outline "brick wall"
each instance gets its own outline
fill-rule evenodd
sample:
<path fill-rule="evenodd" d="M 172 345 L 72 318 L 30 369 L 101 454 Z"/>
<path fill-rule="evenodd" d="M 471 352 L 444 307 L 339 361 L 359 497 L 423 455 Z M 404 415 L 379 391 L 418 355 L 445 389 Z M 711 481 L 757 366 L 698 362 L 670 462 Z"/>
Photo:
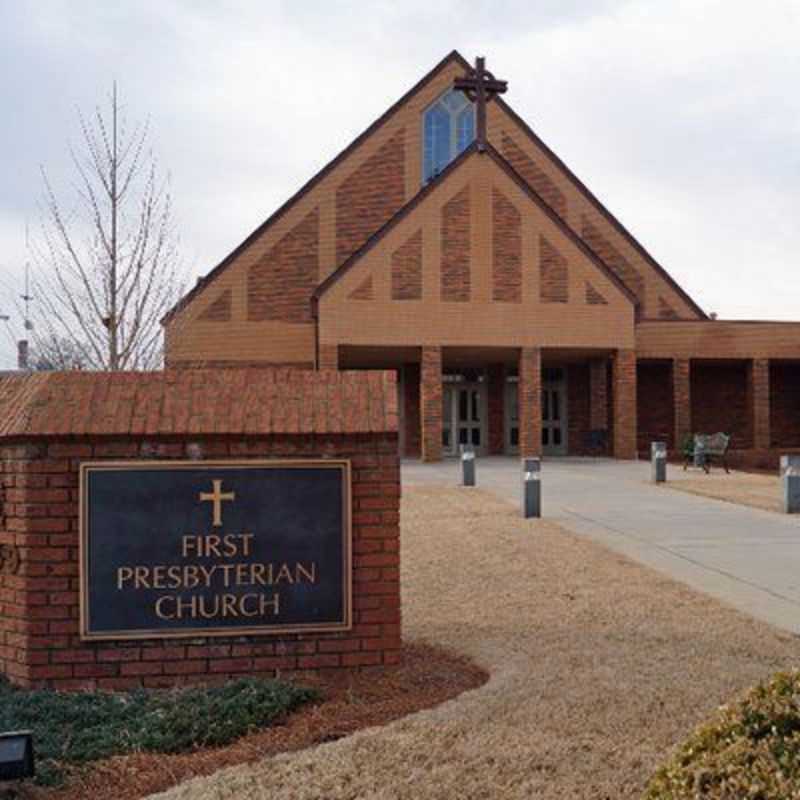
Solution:
<path fill-rule="evenodd" d="M 276 379 L 258 371 L 226 370 L 215 376 L 208 372 L 117 377 L 99 374 L 22 379 L 16 392 L 0 391 L 0 462 L 3 506 L 0 544 L 13 547 L 21 560 L 16 570 L 5 558 L 0 573 L 0 671 L 17 684 L 65 689 L 155 687 L 222 679 L 232 676 L 365 667 L 396 663 L 400 657 L 399 516 L 399 467 L 396 432 L 388 429 L 397 409 L 390 399 L 397 387 L 387 374 L 337 376 L 285 372 Z M 162 459 L 237 459 L 320 457 L 350 458 L 352 466 L 353 570 L 353 628 L 342 633 L 178 638 L 111 642 L 83 642 L 79 635 L 78 486 L 80 462 L 87 460 Z M 208 418 L 202 398 L 210 387 L 217 398 L 238 390 L 239 397 Z M 127 420 L 125 435 L 91 433 L 86 429 L 121 429 Z M 166 434 L 170 423 L 181 430 L 196 429 L 198 433 Z M 218 426 L 222 435 L 208 434 L 205 419 Z M 32 433 L 46 424 L 51 425 L 46 436 Z M 71 428 L 82 431 L 76 436 L 55 432 Z M 251 432 L 229 433 L 236 428 L 253 427 Z M 294 407 L 285 402 L 287 396 L 298 397 Z M 69 413 L 54 413 L 54 404 Z M 271 395 L 280 402 L 263 401 Z"/>
<path fill-rule="evenodd" d="M 504 364 L 491 364 L 487 370 L 488 386 L 488 454 L 493 455 L 503 454 L 505 450 L 505 406 L 506 372 Z"/>
<path fill-rule="evenodd" d="M 747 363 L 742 361 L 725 364 L 693 361 L 691 365 L 691 408 L 692 432 L 710 434 L 721 431 L 731 435 L 730 449 L 749 449 L 753 447 L 753 432 Z"/>
<path fill-rule="evenodd" d="M 492 238 L 493 261 L 492 266 L 492 300 L 500 302 L 522 302 L 522 221 L 520 212 L 501 192 L 494 188 L 492 198 L 493 217 Z"/>
<path fill-rule="evenodd" d="M 470 191 L 468 186 L 458 193 L 441 208 L 441 300 L 446 301 L 467 302 L 470 298 L 471 279 L 470 272 Z"/>
<path fill-rule="evenodd" d="M 588 364 L 575 364 L 567 365 L 567 389 L 568 455 L 593 455 L 588 445 L 588 433 L 591 428 L 591 405 L 590 376 Z"/>
<path fill-rule="evenodd" d="M 675 429 L 672 396 L 672 381 L 671 364 L 667 362 L 638 362 L 637 367 L 637 413 L 638 417 L 637 448 L 641 457 L 649 458 L 651 441 L 664 441 L 671 452 L 675 447 Z"/>
<path fill-rule="evenodd" d="M 800 447 L 800 363 L 772 362 L 770 366 L 770 396 L 771 402 L 770 417 L 771 443 L 773 447 Z"/>
<path fill-rule="evenodd" d="M 393 300 L 419 300 L 422 296 L 422 232 L 419 228 L 405 243 L 392 254 L 391 263 L 391 276 L 392 284 L 391 295 Z"/>
<path fill-rule="evenodd" d="M 408 363 L 403 366 L 403 399 L 404 407 L 403 428 L 404 456 L 412 458 L 419 458 L 421 453 L 420 434 L 420 365 L 416 363 Z"/>
<path fill-rule="evenodd" d="M 336 191 L 336 265 L 341 264 L 375 231 L 391 217 L 405 203 L 405 129 L 401 128 L 369 158 L 344 179 Z"/>

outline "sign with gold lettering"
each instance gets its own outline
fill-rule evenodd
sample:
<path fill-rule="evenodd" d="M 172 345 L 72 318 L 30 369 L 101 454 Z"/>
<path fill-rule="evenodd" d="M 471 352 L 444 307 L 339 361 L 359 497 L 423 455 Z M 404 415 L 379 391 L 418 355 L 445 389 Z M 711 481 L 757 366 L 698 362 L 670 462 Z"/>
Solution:
<path fill-rule="evenodd" d="M 81 559 L 81 634 L 83 639 L 105 639 L 281 633 L 346 630 L 351 625 L 351 543 L 349 462 L 342 460 L 310 461 L 177 462 L 169 461 L 96 462 L 82 464 L 80 493 Z"/>

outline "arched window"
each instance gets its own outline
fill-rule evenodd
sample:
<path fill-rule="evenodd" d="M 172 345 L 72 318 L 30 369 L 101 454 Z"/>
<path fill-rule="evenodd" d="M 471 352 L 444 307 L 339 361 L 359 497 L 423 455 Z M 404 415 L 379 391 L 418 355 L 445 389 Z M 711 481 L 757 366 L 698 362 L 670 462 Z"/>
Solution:
<path fill-rule="evenodd" d="M 423 137 L 423 182 L 428 182 L 445 168 L 451 161 L 471 144 L 475 137 L 475 118 L 473 105 L 463 92 L 451 89 L 443 95 L 424 112 Z"/>

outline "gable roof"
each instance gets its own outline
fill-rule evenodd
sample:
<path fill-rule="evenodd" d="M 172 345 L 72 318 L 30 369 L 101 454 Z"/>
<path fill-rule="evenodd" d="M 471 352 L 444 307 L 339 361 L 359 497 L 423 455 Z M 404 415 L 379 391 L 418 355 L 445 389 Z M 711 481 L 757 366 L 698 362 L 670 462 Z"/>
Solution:
<path fill-rule="evenodd" d="M 402 220 L 474 155 L 478 157 L 486 155 L 515 182 L 518 186 L 560 230 L 571 242 L 581 250 L 609 281 L 613 283 L 634 306 L 638 306 L 638 298 L 605 263 L 594 252 L 583 240 L 542 198 L 499 152 L 488 141 L 483 151 L 479 150 L 477 142 L 473 142 L 434 179 L 425 186 L 379 229 L 371 235 L 361 247 L 352 254 L 317 287 L 312 295 L 312 316 L 316 317 L 319 300 L 329 288 L 337 282 L 371 250 Z"/>
<path fill-rule="evenodd" d="M 503 98 L 499 95 L 494 98 L 494 102 L 518 124 L 520 128 L 569 178 L 584 197 L 592 203 L 603 215 L 606 219 L 656 271 L 697 314 L 703 319 L 708 319 L 707 315 L 700 307 L 666 270 L 655 259 L 618 219 L 591 191 L 547 144 L 537 135 L 523 118 L 519 116 Z"/>
<path fill-rule="evenodd" d="M 447 55 L 334 158 L 310 179 L 292 196 L 249 235 L 177 302 L 162 318 L 162 324 L 167 323 L 182 310 L 235 260 L 237 256 L 258 239 L 268 228 L 279 220 L 302 198 L 363 142 L 376 131 L 406 102 L 451 63 L 458 63 L 465 71 L 471 69 L 471 65 L 455 48 Z M 702 319 L 708 319 L 707 315 L 699 306 L 641 244 L 511 107 L 499 94 L 492 99 L 549 158 L 563 171 L 576 187 L 601 213 L 608 221 Z M 513 171 L 517 183 L 521 182 L 549 211 L 556 214 L 496 150 L 493 155 L 505 162 L 504 169 Z M 397 214 L 402 214 L 408 205 L 423 198 L 432 184 L 437 184 L 449 170 L 445 169 L 435 179 L 424 186 Z M 338 268 L 321 283 L 312 297 L 312 305 L 315 306 L 319 291 L 338 270 Z M 575 233 L 583 248 L 592 253 L 594 262 L 602 264 L 602 260 Z M 359 251 L 347 258 L 347 264 Z M 612 271 L 603 265 L 606 272 L 613 275 Z M 631 296 L 631 292 L 625 287 L 626 294 Z M 614 274 L 615 283 L 621 283 Z"/>
<path fill-rule="evenodd" d="M 243 241 L 206 275 L 198 280 L 197 284 L 168 311 L 161 320 L 162 324 L 168 321 L 191 302 L 194 297 L 212 281 L 244 250 L 257 239 L 272 225 L 285 215 L 292 207 L 362 143 L 385 123 L 399 108 L 450 64 L 454 62 L 469 68 L 468 62 L 454 49 L 446 56 L 335 157 L 310 179 L 292 196 L 260 225 Z"/>

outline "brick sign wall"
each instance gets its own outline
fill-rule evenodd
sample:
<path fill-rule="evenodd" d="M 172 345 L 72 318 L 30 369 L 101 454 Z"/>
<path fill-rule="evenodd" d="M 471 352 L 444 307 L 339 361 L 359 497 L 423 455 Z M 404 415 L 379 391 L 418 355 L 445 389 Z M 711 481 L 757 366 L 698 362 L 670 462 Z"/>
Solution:
<path fill-rule="evenodd" d="M 68 689 L 175 685 L 236 675 L 368 667 L 396 663 L 400 656 L 399 532 L 399 468 L 396 432 L 396 389 L 393 376 L 385 373 L 313 373 L 285 370 L 218 370 L 141 376 L 53 375 L 10 379 L 0 386 L 0 457 L 2 461 L 3 513 L 0 535 L 0 671 L 17 684 Z M 276 460 L 336 460 L 349 462 L 351 478 L 352 552 L 352 617 L 346 629 L 331 632 L 188 635 L 93 640 L 81 635 L 79 481 L 82 464 L 141 462 L 162 465 L 167 462 L 258 464 Z"/>

